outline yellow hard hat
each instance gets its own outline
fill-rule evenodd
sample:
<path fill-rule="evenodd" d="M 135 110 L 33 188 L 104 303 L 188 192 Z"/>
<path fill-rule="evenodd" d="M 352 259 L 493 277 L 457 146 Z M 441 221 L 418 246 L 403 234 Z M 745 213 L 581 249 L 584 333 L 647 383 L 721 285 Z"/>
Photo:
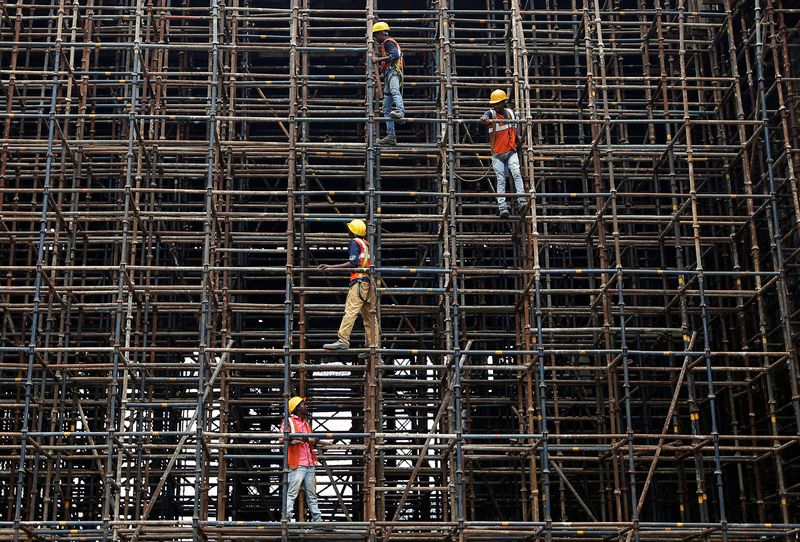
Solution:
<path fill-rule="evenodd" d="M 506 92 L 500 89 L 495 89 L 491 94 L 489 103 L 494 104 L 508 99 Z"/>
<path fill-rule="evenodd" d="M 363 237 L 366 235 L 367 230 L 366 225 L 364 221 L 360 219 L 354 219 L 347 224 L 349 231 L 358 236 Z"/>
<path fill-rule="evenodd" d="M 382 31 L 386 31 L 390 30 L 390 29 L 389 25 L 385 22 L 381 21 L 373 24 L 372 31 L 372 33 L 374 33 Z"/>
<path fill-rule="evenodd" d="M 288 408 L 289 414 L 292 414 L 299 404 L 304 401 L 304 397 L 294 396 L 292 397 L 291 397 L 288 404 Z"/>

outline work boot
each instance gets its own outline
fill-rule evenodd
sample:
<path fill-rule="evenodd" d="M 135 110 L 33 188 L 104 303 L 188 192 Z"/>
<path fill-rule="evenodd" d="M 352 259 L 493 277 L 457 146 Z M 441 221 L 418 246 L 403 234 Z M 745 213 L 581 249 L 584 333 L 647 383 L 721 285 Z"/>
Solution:
<path fill-rule="evenodd" d="M 339 339 L 332 343 L 324 344 L 322 348 L 326 350 L 339 351 L 349 350 L 349 343 L 345 342 Z"/>
<path fill-rule="evenodd" d="M 376 143 L 378 145 L 395 145 L 397 144 L 397 140 L 395 135 L 394 134 L 390 134 L 386 136 L 386 137 L 378 139 Z"/>
<path fill-rule="evenodd" d="M 526 216 L 526 215 L 528 211 L 529 207 L 527 202 L 520 204 L 519 209 L 519 215 L 522 217 Z"/>
<path fill-rule="evenodd" d="M 394 110 L 390 112 L 390 116 L 393 120 L 399 124 L 404 124 L 406 121 L 405 116 L 403 112 L 395 111 Z"/>
<path fill-rule="evenodd" d="M 509 211 L 507 208 L 503 208 L 499 210 L 499 217 L 502 219 L 508 218 L 510 215 Z"/>

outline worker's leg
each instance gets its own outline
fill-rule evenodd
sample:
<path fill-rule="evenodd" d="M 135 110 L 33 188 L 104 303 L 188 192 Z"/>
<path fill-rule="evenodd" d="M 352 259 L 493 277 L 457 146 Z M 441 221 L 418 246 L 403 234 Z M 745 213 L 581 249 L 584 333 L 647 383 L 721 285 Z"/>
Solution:
<path fill-rule="evenodd" d="M 368 347 L 380 347 L 379 327 L 377 317 L 377 312 L 373 314 L 373 309 L 377 310 L 377 298 L 375 289 L 373 283 L 361 283 L 360 286 L 362 286 L 361 293 L 363 299 L 366 299 L 361 308 L 361 314 L 364 325 L 367 344 Z"/>
<path fill-rule="evenodd" d="M 312 521 L 317 522 L 322 520 L 321 512 L 318 505 L 316 488 L 315 467 L 308 467 L 304 477 L 304 488 L 306 497 L 307 505 L 312 517 Z"/>
<path fill-rule="evenodd" d="M 400 75 L 393 69 L 387 71 L 387 85 L 389 88 L 389 93 L 391 94 L 395 109 L 399 113 L 401 117 L 404 115 L 404 106 L 401 89 Z"/>
<path fill-rule="evenodd" d="M 509 158 L 507 163 L 508 169 L 513 177 L 516 191 L 518 195 L 518 203 L 521 209 L 527 202 L 526 198 L 519 196 L 525 193 L 523 178 L 521 174 L 520 165 L 518 154 L 514 151 Z"/>
<path fill-rule="evenodd" d="M 300 488 L 303 483 L 306 467 L 298 467 L 295 469 L 290 469 L 288 476 L 287 503 L 287 518 L 293 519 L 293 515 L 294 503 L 299 493 Z"/>
<path fill-rule="evenodd" d="M 496 157 L 492 157 L 492 166 L 495 172 L 497 181 L 497 190 L 498 194 L 503 194 L 506 190 L 506 165 L 503 161 Z M 505 196 L 499 195 L 497 196 L 498 207 L 501 211 L 507 208 L 506 200 Z"/>
<path fill-rule="evenodd" d="M 363 303 L 358 294 L 358 288 L 361 283 L 354 283 L 349 289 L 345 305 L 344 313 L 338 333 L 339 339 L 349 345 L 351 333 L 356 320 L 360 312 Z"/>
<path fill-rule="evenodd" d="M 395 123 L 391 120 L 390 113 L 394 104 L 393 96 L 390 90 L 389 79 L 389 72 L 385 72 L 384 76 L 386 80 L 383 89 L 384 93 L 383 104 L 383 114 L 386 119 L 387 136 L 395 136 Z"/>

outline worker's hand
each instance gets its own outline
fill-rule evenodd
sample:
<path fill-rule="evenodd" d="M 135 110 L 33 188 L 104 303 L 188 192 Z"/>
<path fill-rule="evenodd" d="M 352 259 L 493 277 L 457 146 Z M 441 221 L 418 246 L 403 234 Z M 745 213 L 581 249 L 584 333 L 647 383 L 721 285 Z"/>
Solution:
<path fill-rule="evenodd" d="M 323 271 L 327 270 L 331 267 L 329 265 L 325 264 L 322 264 L 318 265 L 318 270 Z"/>
<path fill-rule="evenodd" d="M 372 57 L 372 61 L 374 64 L 380 62 L 380 61 L 378 56 L 373 54 Z"/>
<path fill-rule="evenodd" d="M 487 117 L 483 117 L 483 116 L 479 119 L 481 123 L 481 124 L 486 125 L 488 121 Z"/>

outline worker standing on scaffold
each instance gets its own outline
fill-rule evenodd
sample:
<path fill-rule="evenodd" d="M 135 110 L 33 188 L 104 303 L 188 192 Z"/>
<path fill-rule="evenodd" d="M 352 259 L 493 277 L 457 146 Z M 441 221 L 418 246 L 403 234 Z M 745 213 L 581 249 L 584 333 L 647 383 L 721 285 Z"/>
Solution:
<path fill-rule="evenodd" d="M 312 517 L 312 522 L 321 522 L 322 518 L 317 499 L 315 469 L 317 462 L 315 447 L 322 445 L 316 437 L 292 437 L 288 443 L 288 465 L 289 469 L 287 489 L 287 516 L 291 521 L 294 517 L 294 503 L 302 486 L 305 491 L 307 505 Z M 310 425 L 307 405 L 303 397 L 294 396 L 290 398 L 288 403 L 289 423 L 289 433 L 312 433 Z M 282 420 L 280 428 L 281 433 L 285 431 L 285 426 Z M 279 443 L 283 443 L 282 437 Z"/>
<path fill-rule="evenodd" d="M 492 154 L 492 164 L 497 180 L 497 194 L 505 194 L 506 190 L 506 180 L 509 174 L 513 177 L 515 188 L 518 195 L 519 213 L 522 217 L 527 211 L 527 202 L 524 196 L 525 191 L 517 149 L 520 139 L 517 124 L 505 123 L 501 121 L 508 119 L 513 121 L 515 117 L 514 111 L 506 107 L 508 99 L 507 93 L 500 89 L 492 91 L 489 102 L 492 108 L 484 113 L 480 120 L 482 124 L 487 125 Z M 500 218 L 507 218 L 509 214 L 505 196 L 499 195 L 497 198 Z"/>
<path fill-rule="evenodd" d="M 347 351 L 350 346 L 350 336 L 358 315 L 362 315 L 368 347 L 379 347 L 379 328 L 376 315 L 374 311 L 377 307 L 376 292 L 367 272 L 354 270 L 350 275 L 349 291 L 346 300 L 344 313 L 338 333 L 338 341 L 322 345 L 325 350 L 338 351 Z M 348 261 L 340 264 L 317 266 L 321 270 L 344 268 L 357 268 L 368 269 L 371 264 L 369 244 L 366 239 L 366 223 L 360 219 L 354 219 L 347 224 L 350 236 L 349 252 Z M 365 359 L 370 355 L 365 352 L 358 354 L 358 359 Z"/>
<path fill-rule="evenodd" d="M 403 70 L 404 65 L 401 48 L 397 41 L 389 36 L 389 25 L 382 21 L 374 24 L 372 28 L 373 36 L 381 46 L 381 57 L 373 56 L 373 62 L 380 63 L 380 70 L 383 75 L 384 82 L 383 115 L 388 118 L 386 122 L 387 130 L 387 135 L 377 141 L 377 145 L 393 145 L 397 143 L 395 131 L 395 121 L 400 124 L 405 122 L 404 106 L 402 96 Z"/>

